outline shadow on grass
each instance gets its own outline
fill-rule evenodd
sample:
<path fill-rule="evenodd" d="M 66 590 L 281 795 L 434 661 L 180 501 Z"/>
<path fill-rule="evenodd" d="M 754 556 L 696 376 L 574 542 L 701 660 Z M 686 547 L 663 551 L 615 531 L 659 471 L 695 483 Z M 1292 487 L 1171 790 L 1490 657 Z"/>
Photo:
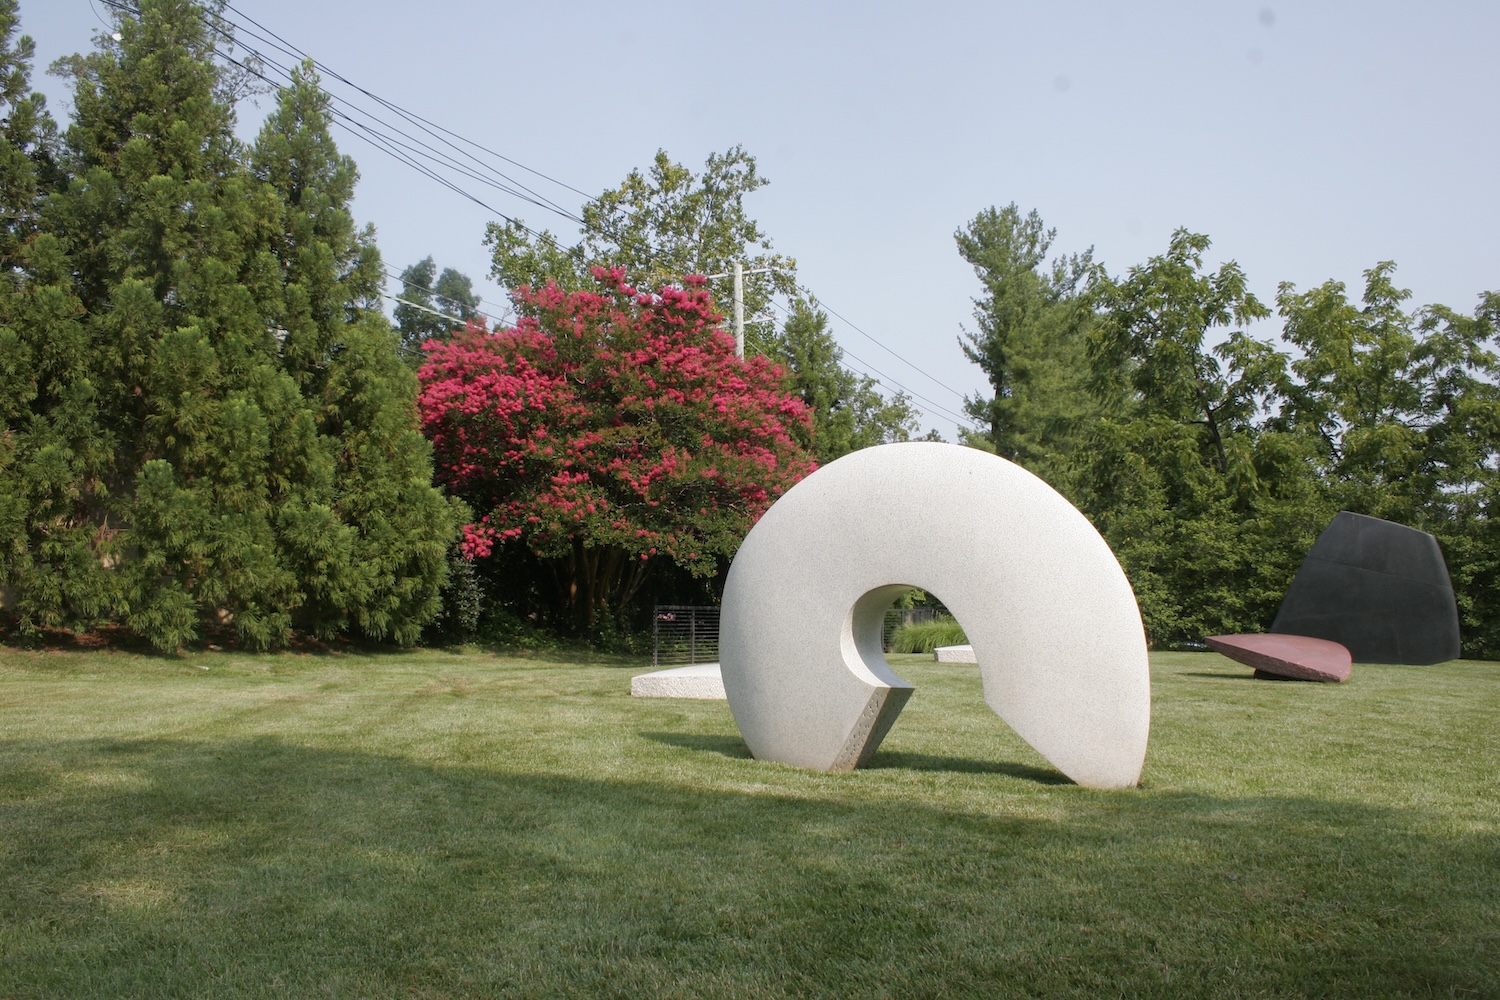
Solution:
<path fill-rule="evenodd" d="M 0 996 L 853 996 L 1026 995 L 1235 996 L 1494 995 L 1500 968 L 1493 921 L 1500 836 L 1472 829 L 1435 834 L 1418 811 L 1273 796 L 1231 799 L 1179 792 L 998 794 L 982 808 L 949 806 L 925 785 L 841 782 L 833 798 L 825 776 L 775 775 L 724 761 L 672 783 L 508 772 L 514 761 L 443 765 L 259 738 L 236 741 L 110 740 L 0 743 Z M 1013 769 L 925 755 L 890 754 L 889 767 L 1013 773 Z M 732 739 L 653 733 L 652 740 L 739 757 Z"/>
<path fill-rule="evenodd" d="M 1221 673 L 1194 671 L 1183 671 L 1175 676 L 1221 680 L 1240 681 L 1247 681 L 1256 679 L 1252 673 Z"/>
<path fill-rule="evenodd" d="M 735 759 L 751 759 L 751 753 L 741 737 L 725 735 L 652 732 L 640 732 L 641 737 L 659 743 L 699 752 L 712 753 Z"/>
<path fill-rule="evenodd" d="M 870 770 L 903 769 L 919 771 L 939 771 L 960 773 L 1001 774 L 1042 785 L 1070 785 L 1074 783 L 1064 775 L 1054 770 L 1015 763 L 908 752 L 878 750 L 868 766 Z"/>
<path fill-rule="evenodd" d="M 887 770 L 898 769 L 983 774 L 1001 774 L 1043 785 L 1065 785 L 1073 783 L 1067 777 L 1053 770 L 1020 764 L 909 752 L 880 750 L 865 770 Z M 640 732 L 641 737 L 659 743 L 694 751 L 714 754 L 734 759 L 753 759 L 742 738 L 727 735 L 654 732 Z"/>

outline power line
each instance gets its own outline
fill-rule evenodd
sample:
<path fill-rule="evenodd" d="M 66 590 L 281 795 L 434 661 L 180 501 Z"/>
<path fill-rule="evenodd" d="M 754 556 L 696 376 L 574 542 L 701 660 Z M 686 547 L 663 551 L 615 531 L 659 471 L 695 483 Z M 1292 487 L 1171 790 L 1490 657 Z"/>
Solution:
<path fill-rule="evenodd" d="M 927 378 L 935 384 L 945 389 L 962 400 L 964 396 L 918 366 L 898 354 L 854 323 L 820 300 L 819 305 L 832 315 L 885 351 Z M 811 298 L 813 294 L 804 287 L 798 289 Z"/>
<path fill-rule="evenodd" d="M 549 182 L 573 192 L 589 201 L 593 199 L 588 193 L 530 167 L 432 122 L 376 95 L 339 74 L 335 71 L 315 61 L 318 68 L 370 98 L 402 115 L 410 121 L 423 124 L 454 138 L 475 149 L 497 158 Z M 224 7 L 300 54 L 290 43 L 227 3 Z M 306 58 L 311 58 L 305 53 L 300 53 Z M 558 207 L 558 211 L 566 211 Z"/>
<path fill-rule="evenodd" d="M 355 124 L 351 114 L 363 116 L 388 132 L 380 137 L 383 142 L 403 147 L 415 155 L 428 157 L 452 170 L 582 225 L 584 221 L 574 213 L 442 138 L 434 129 L 452 135 L 457 135 L 441 128 L 362 87 L 226 3 L 226 8 L 256 27 L 257 31 L 223 15 L 208 16 L 200 9 L 200 17 L 208 28 L 232 43 L 239 44 L 266 64 L 273 66 L 291 81 L 295 71 L 240 41 L 238 35 L 245 34 L 300 62 L 309 62 L 320 74 L 336 80 L 384 108 L 388 109 L 475 164 L 471 168 L 423 140 L 325 87 L 318 87 L 330 100 L 330 112 L 344 117 L 348 123 Z M 577 190 L 477 144 L 469 144 L 571 190 Z M 219 21 L 234 27 L 234 32 L 224 31 Z M 492 174 L 496 180 L 477 172 L 475 168 Z M 348 108 L 349 112 L 340 112 L 334 103 Z M 235 60 L 227 58 L 243 68 L 254 70 Z M 373 130 L 373 126 L 360 124 L 361 128 Z M 508 221 L 520 222 L 497 212 Z"/>
<path fill-rule="evenodd" d="M 252 36 L 275 46 L 288 55 L 311 59 L 318 69 L 413 123 L 420 123 L 430 135 L 436 129 L 492 156 L 496 157 L 582 196 L 589 202 L 598 202 L 597 197 L 591 196 L 576 188 L 439 126 L 364 88 L 311 56 L 230 4 L 226 4 L 225 9 L 253 25 L 261 32 L 246 31 Z M 529 203 L 556 213 L 585 228 L 592 228 L 607 237 L 626 243 L 617 233 L 604 231 L 597 225 L 592 226 L 583 216 L 570 212 L 549 199 L 544 199 L 526 187 L 525 195 L 504 184 L 498 184 L 440 154 L 429 145 L 418 140 L 417 145 L 433 153 L 440 163 L 444 163 L 464 176 L 488 184 Z M 958 399 L 963 401 L 965 396 L 891 348 L 830 306 L 822 302 L 823 308 L 840 321 L 899 361 Z M 545 237 L 516 220 L 473 198 L 453 184 L 437 177 L 429 169 L 416 165 L 407 154 L 398 152 L 392 145 L 401 146 L 412 155 L 422 155 L 416 149 L 385 136 L 380 136 L 377 144 L 393 155 L 463 196 L 485 207 L 540 239 Z M 645 250 L 647 258 L 663 256 L 660 249 L 640 241 L 628 241 L 635 243 L 636 249 Z M 940 406 L 929 399 L 903 387 L 904 391 L 914 398 L 921 399 L 951 415 L 952 411 Z M 362 109 L 356 109 L 359 113 L 387 127 L 389 123 L 383 122 Z M 370 131 L 361 137 L 373 142 L 377 134 Z M 799 291 L 812 298 L 812 293 L 804 286 L 799 286 Z M 395 129 L 398 135 L 411 139 L 409 134 Z M 236 22 L 230 21 L 239 30 L 247 30 Z M 354 124 L 351 119 L 345 127 L 352 128 Z M 470 155 L 481 166 L 487 166 Z M 564 249 L 553 240 L 553 246 Z M 446 144 L 456 149 L 451 142 Z"/>
<path fill-rule="evenodd" d="M 415 162 L 412 157 L 424 155 L 417 149 L 346 118 L 345 127 L 352 130 L 364 129 L 356 133 L 404 162 L 459 194 L 518 225 L 538 239 L 546 239 L 543 235 L 476 199 L 446 179 L 438 177 L 431 169 Z M 429 145 L 418 140 L 417 145 L 435 154 L 435 158 L 461 174 L 482 183 L 486 183 L 532 204 L 554 212 L 582 226 L 600 231 L 602 235 L 625 242 L 618 233 L 602 232 L 598 226 L 590 226 L 583 216 L 570 212 L 548 199 L 539 199 L 528 187 L 526 196 L 506 185 L 493 182 L 436 151 Z M 826 303 L 821 305 L 833 316 L 902 363 L 960 400 L 965 398 L 962 394 L 892 349 Z M 324 64 L 314 60 L 314 64 L 317 68 L 381 105 L 400 114 L 409 121 L 432 125 L 429 121 L 414 114 L 360 86 Z M 597 203 L 597 198 L 585 194 L 580 190 L 530 168 L 518 162 L 470 141 L 446 129 L 441 129 L 445 133 L 458 138 L 472 146 L 529 171 L 549 181 L 581 195 L 588 201 Z M 265 35 L 270 35 L 286 54 L 312 58 L 281 37 L 226 3 L 226 8 L 253 25 L 265 34 L 253 36 L 266 41 Z M 946 407 L 902 385 L 902 390 L 912 398 L 921 400 L 930 406 L 962 422 L 968 422 Z M 645 250 L 647 258 L 663 256 L 658 248 L 636 240 L 636 249 Z M 386 127 L 391 126 L 362 109 L 357 109 L 360 113 Z M 810 297 L 815 297 L 805 286 L 799 286 L 797 290 Z M 408 133 L 395 129 L 398 135 L 411 139 Z M 895 382 L 888 376 L 882 376 L 886 382 Z M 564 249 L 553 240 L 554 246 Z M 432 135 L 431 129 L 423 129 Z M 236 24 L 237 28 L 244 30 L 242 26 Z"/>
<path fill-rule="evenodd" d="M 598 198 L 462 136 L 369 91 L 318 60 L 228 3 L 223 8 L 254 27 L 254 31 L 232 18 L 199 10 L 205 25 L 232 45 L 237 44 L 252 57 L 242 61 L 215 47 L 220 58 L 276 87 L 282 85 L 257 70 L 251 60 L 274 68 L 289 81 L 295 80 L 295 71 L 235 37 L 238 31 L 287 56 L 310 63 L 315 69 L 386 109 L 475 165 L 470 166 L 384 118 L 323 87 L 318 87 L 328 100 L 331 123 L 402 162 L 461 197 L 563 253 L 571 252 L 545 231 L 539 232 L 483 200 L 438 171 L 442 168 L 553 213 L 622 245 L 641 251 L 648 261 L 665 257 L 665 251 L 642 240 L 628 238 L 563 207 L 454 144 L 448 137 L 579 195 L 589 203 L 599 204 Z M 843 348 L 844 353 L 874 374 L 876 383 L 926 404 L 930 409 L 972 428 L 969 419 L 913 390 Z M 820 307 L 903 364 L 962 401 L 964 396 L 820 300 Z M 139 11 L 119 0 L 102 0 L 108 7 L 138 16 Z M 870 379 L 870 373 L 860 372 L 841 360 L 845 368 Z M 797 286 L 799 293 L 815 298 L 806 286 Z M 489 314 L 479 313 L 498 322 L 504 322 Z M 227 32 L 220 21 L 234 29 Z"/>
<path fill-rule="evenodd" d="M 855 368 L 840 358 L 839 363 L 848 370 L 863 377 L 871 379 L 889 391 L 898 392 L 906 397 L 926 403 L 928 409 L 943 415 L 972 430 L 978 430 L 969 417 L 959 414 L 929 398 L 918 393 L 881 371 L 851 352 L 845 346 L 839 345 L 839 352 L 863 367 L 864 371 Z M 789 318 L 791 314 L 773 302 L 770 307 L 782 312 Z M 823 308 L 823 304 L 819 300 L 816 307 Z"/>
<path fill-rule="evenodd" d="M 97 20 L 108 30 L 113 30 L 113 25 L 109 24 L 99 12 L 93 0 L 89 0 L 91 10 Z"/>

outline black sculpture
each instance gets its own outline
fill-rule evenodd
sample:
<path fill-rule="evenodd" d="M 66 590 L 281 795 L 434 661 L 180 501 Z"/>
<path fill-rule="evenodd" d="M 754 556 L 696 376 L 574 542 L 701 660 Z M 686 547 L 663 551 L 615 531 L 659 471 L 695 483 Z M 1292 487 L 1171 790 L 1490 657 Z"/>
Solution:
<path fill-rule="evenodd" d="M 1459 620 L 1453 589 L 1438 543 L 1432 535 L 1391 521 L 1340 511 L 1310 549 L 1283 600 L 1269 632 L 1327 639 L 1347 647 L 1355 662 L 1414 664 L 1434 664 L 1460 656 Z"/>

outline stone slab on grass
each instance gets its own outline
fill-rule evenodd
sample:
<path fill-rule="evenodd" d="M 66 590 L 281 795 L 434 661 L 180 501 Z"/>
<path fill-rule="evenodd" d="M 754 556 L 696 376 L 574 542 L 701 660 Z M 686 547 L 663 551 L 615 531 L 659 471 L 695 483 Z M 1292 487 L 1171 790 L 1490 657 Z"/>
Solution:
<path fill-rule="evenodd" d="M 1236 661 L 1254 667 L 1257 676 L 1268 675 L 1276 678 L 1328 682 L 1341 682 L 1349 680 L 1352 674 L 1351 652 L 1338 642 L 1306 636 L 1281 634 L 1237 634 L 1206 637 L 1205 642 L 1212 649 Z"/>
<path fill-rule="evenodd" d="M 977 659 L 972 645 L 963 644 L 935 647 L 933 651 L 935 661 L 939 663 L 977 663 Z"/>
<path fill-rule="evenodd" d="M 638 697 L 678 698 L 712 700 L 725 700 L 726 696 L 719 663 L 710 663 L 665 669 L 634 676 L 631 683 L 631 695 Z"/>

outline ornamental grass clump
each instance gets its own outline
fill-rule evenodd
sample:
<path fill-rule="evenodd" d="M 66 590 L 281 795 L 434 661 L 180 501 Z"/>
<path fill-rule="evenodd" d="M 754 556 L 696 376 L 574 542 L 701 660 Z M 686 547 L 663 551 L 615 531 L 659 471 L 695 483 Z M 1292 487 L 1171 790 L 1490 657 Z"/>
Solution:
<path fill-rule="evenodd" d="M 891 637 L 891 651 L 903 653 L 931 653 L 936 647 L 967 644 L 968 640 L 960 624 L 952 616 L 941 616 L 931 621 L 909 624 L 898 629 Z"/>

